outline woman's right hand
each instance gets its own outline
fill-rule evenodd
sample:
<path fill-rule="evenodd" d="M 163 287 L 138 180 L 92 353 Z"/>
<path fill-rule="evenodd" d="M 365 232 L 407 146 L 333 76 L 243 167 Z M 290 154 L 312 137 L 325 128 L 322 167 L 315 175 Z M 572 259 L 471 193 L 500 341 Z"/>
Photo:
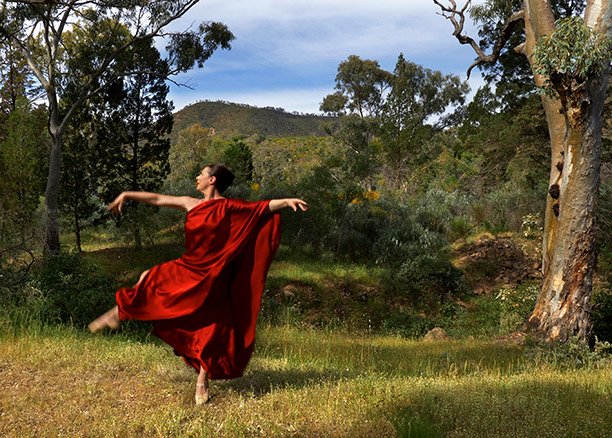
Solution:
<path fill-rule="evenodd" d="M 123 205 L 124 204 L 126 199 L 125 194 L 125 192 L 123 192 L 116 198 L 110 203 L 107 209 L 109 211 L 114 215 L 116 215 L 121 212 Z"/>

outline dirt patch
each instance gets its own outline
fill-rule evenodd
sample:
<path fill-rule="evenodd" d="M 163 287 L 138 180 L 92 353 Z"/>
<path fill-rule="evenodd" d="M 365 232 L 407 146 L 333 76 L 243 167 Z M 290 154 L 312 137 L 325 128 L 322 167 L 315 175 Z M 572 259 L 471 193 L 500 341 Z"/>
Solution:
<path fill-rule="evenodd" d="M 539 247 L 539 242 L 525 239 L 512 239 L 497 237 L 486 237 L 472 243 L 459 243 L 458 248 L 452 251 L 454 265 L 463 271 L 468 282 L 476 294 L 488 294 L 504 285 L 515 285 L 527 279 L 541 277 L 541 259 Z"/>

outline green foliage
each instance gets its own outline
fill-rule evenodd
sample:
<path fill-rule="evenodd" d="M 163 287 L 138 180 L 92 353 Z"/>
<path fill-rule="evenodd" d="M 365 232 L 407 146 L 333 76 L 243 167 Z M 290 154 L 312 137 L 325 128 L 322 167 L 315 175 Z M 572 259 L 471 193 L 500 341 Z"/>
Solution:
<path fill-rule="evenodd" d="M 536 238 L 541 237 L 543 230 L 543 222 L 540 214 L 538 212 L 534 214 L 530 214 L 523 216 L 522 221 L 521 227 L 522 227 L 523 236 L 527 238 Z"/>
<path fill-rule="evenodd" d="M 593 326 L 593 335 L 602 341 L 612 342 L 612 293 L 609 288 L 603 289 L 595 288 L 592 297 L 592 303 L 591 322 Z"/>
<path fill-rule="evenodd" d="M 19 98 L 25 98 L 32 103 L 40 92 L 40 87 L 36 86 L 32 75 L 28 70 L 27 61 L 16 44 L 3 40 L 0 46 L 0 141 L 6 136 L 6 122 L 11 113 L 17 108 Z"/>
<path fill-rule="evenodd" d="M 24 97 L 18 97 L 15 108 L 11 113 L 6 122 L 4 139 L 0 139 L 0 172 L 3 176 L 3 181 L 0 187 L 0 267 L 4 265 L 2 258 L 10 255 L 4 251 L 10 248 L 28 251 L 33 247 L 34 243 L 33 239 L 36 234 L 35 210 L 39 207 L 40 197 L 45 193 L 44 176 L 46 169 L 46 162 L 45 157 L 48 144 L 44 128 L 45 120 L 44 112 L 39 109 L 33 109 Z"/>
<path fill-rule="evenodd" d="M 106 311 L 114 305 L 114 292 L 116 288 L 115 281 L 111 276 L 102 274 L 96 266 L 87 262 L 77 253 L 63 253 L 58 256 L 46 258 L 40 268 L 35 272 L 31 274 L 27 284 L 18 287 L 6 288 L 2 295 L 3 305 L 16 325 L 23 322 L 36 321 L 46 324 L 53 324 L 60 323 L 83 327 L 95 318 Z"/>
<path fill-rule="evenodd" d="M 169 158 L 170 171 L 166 181 L 171 187 L 183 181 L 193 182 L 204 166 L 221 161 L 211 158 L 211 154 L 214 132 L 211 128 L 204 128 L 200 123 L 196 123 L 178 132 L 177 141 L 170 147 Z"/>
<path fill-rule="evenodd" d="M 95 127 L 99 120 L 98 106 L 105 107 L 101 97 L 94 102 L 89 102 L 83 105 L 80 111 L 73 117 L 72 122 L 67 128 L 63 138 L 63 153 L 61 171 L 59 201 L 62 217 L 67 228 L 74 232 L 77 251 L 81 251 L 81 231 L 86 227 L 100 222 L 105 213 L 105 209 L 98 195 L 99 169 L 99 154 L 95 138 L 98 133 Z M 77 96 L 64 94 L 61 105 L 63 109 L 72 105 L 72 100 Z"/>
<path fill-rule="evenodd" d="M 359 56 L 350 55 L 347 60 L 340 63 L 338 67 L 338 73 L 335 79 L 338 92 L 325 98 L 321 106 L 322 111 L 339 114 L 345 110 L 349 113 L 356 113 L 362 118 L 379 114 L 383 100 L 383 94 L 391 79 L 391 73 L 381 69 L 379 63 L 373 60 L 362 60 Z M 346 107 L 338 107 L 343 100 Z"/>
<path fill-rule="evenodd" d="M 497 336 L 500 332 L 500 324 L 502 313 L 500 302 L 491 296 L 484 295 L 470 298 L 469 301 L 469 308 L 455 312 L 452 318 L 446 320 L 442 326 L 451 337 L 459 337 L 465 338 L 469 336 L 489 338 Z"/>
<path fill-rule="evenodd" d="M 433 418 L 427 413 L 415 413 L 410 409 L 403 409 L 398 411 L 397 417 L 395 417 L 394 422 L 397 438 L 435 438 L 446 435 L 442 430 L 442 426 L 437 420 Z"/>
<path fill-rule="evenodd" d="M 196 31 L 172 32 L 167 59 L 161 60 L 154 46 L 154 38 L 169 35 L 167 27 L 186 13 L 196 3 L 190 0 L 179 0 L 171 2 L 107 2 L 85 1 L 70 5 L 55 1 L 46 8 L 39 8 L 31 4 L 4 3 L 0 15 L 0 35 L 21 51 L 28 59 L 28 67 L 44 87 L 49 105 L 48 127 L 52 140 L 45 208 L 46 251 L 56 255 L 60 250 L 57 200 L 59 189 L 62 136 L 71 118 L 81 105 L 90 98 L 103 93 L 112 95 L 121 79 L 132 84 L 131 91 L 144 89 L 143 82 L 157 82 L 153 87 L 162 93 L 168 77 L 193 67 L 196 63 L 200 66 L 219 47 L 228 48 L 233 35 L 221 23 L 205 23 Z M 159 106 L 160 102 L 146 104 L 141 100 L 142 105 L 121 114 L 106 112 L 117 124 L 130 119 L 140 119 L 139 123 L 101 132 L 119 145 L 125 143 L 120 137 L 137 137 L 131 146 L 137 149 L 141 142 L 159 146 L 167 141 L 166 136 L 169 132 L 167 121 L 172 117 L 170 107 L 165 111 Z M 60 97 L 67 88 L 79 96 L 68 111 L 60 111 Z M 155 126 L 146 132 L 140 130 L 147 125 L 147 119 L 156 118 Z M 135 99 L 134 93 L 128 98 L 120 99 L 127 105 Z M 138 164 L 132 163 L 131 174 L 140 170 Z M 153 174 L 160 170 L 152 166 L 144 171 Z M 148 97 L 153 101 L 158 93 L 153 92 Z M 155 152 L 165 161 L 163 152 L 159 150 Z M 153 115 L 151 107 L 157 107 Z M 137 150 L 133 158 L 137 162 Z M 163 176 L 167 170 L 158 173 Z"/>
<path fill-rule="evenodd" d="M 494 85 L 495 93 L 505 110 L 520 107 L 534 92 L 536 88 L 533 80 L 533 72 L 527 57 L 514 49 L 525 41 L 524 21 L 517 22 L 513 31 L 501 49 L 497 63 L 484 63 L 479 66 L 487 83 Z M 478 4 L 472 4 L 469 10 L 469 14 L 478 28 L 479 45 L 486 52 L 491 51 L 497 42 L 501 40 L 504 29 L 509 17 L 525 8 L 524 0 L 487 0 Z M 555 19 L 581 15 L 586 5 L 586 0 L 569 1 L 565 0 L 550 0 L 550 5 Z"/>
<path fill-rule="evenodd" d="M 224 151 L 223 156 L 224 158 L 222 162 L 234 173 L 235 177 L 234 185 L 249 184 L 253 178 L 253 154 L 250 147 L 245 143 L 241 137 L 234 137 L 228 144 Z"/>
<path fill-rule="evenodd" d="M 228 50 L 232 48 L 230 43 L 236 38 L 225 24 L 218 22 L 204 22 L 199 25 L 196 32 L 192 30 L 185 32 L 171 34 L 166 49 L 169 56 L 169 64 L 176 66 L 177 72 L 185 72 L 190 69 L 197 63 L 198 68 L 202 68 L 205 61 L 211 57 L 214 51 L 220 48 Z M 167 6 L 164 6 L 160 9 L 168 11 Z M 159 14 L 154 14 L 156 19 L 160 18 Z"/>
<path fill-rule="evenodd" d="M 558 20 L 554 32 L 539 39 L 533 51 L 533 57 L 535 65 L 534 72 L 547 78 L 541 90 L 546 94 L 553 96 L 558 92 L 566 93 L 574 87 L 573 81 L 580 83 L 590 76 L 597 74 L 612 57 L 612 50 L 609 39 L 603 34 L 597 32 L 585 25 L 582 17 L 570 17 Z"/>
<path fill-rule="evenodd" d="M 558 369 L 571 369 L 596 368 L 600 366 L 609 367 L 609 361 L 612 351 L 609 342 L 596 342 L 592 349 L 587 342 L 577 337 L 572 337 L 567 342 L 551 346 L 542 344 L 535 354 L 540 360 L 553 366 Z"/>
<path fill-rule="evenodd" d="M 521 284 L 517 286 L 505 286 L 500 289 L 494 298 L 499 301 L 501 310 L 500 321 L 500 333 L 504 334 L 509 333 L 517 329 L 522 325 L 533 310 L 540 291 L 539 285 L 535 284 Z"/>
<path fill-rule="evenodd" d="M 345 147 L 345 159 L 354 177 L 360 182 L 360 186 L 365 189 L 371 189 L 373 184 L 373 178 L 377 165 L 373 140 L 377 133 L 380 122 L 378 118 L 383 110 L 385 90 L 389 87 L 392 78 L 392 74 L 380 68 L 379 63 L 373 60 L 363 60 L 355 55 L 351 55 L 347 60 L 340 63 L 338 67 L 338 73 L 335 79 L 337 92 L 324 98 L 320 109 L 325 112 L 338 118 L 325 126 L 326 132 Z"/>
<path fill-rule="evenodd" d="M 414 299 L 421 299 L 430 304 L 442 301 L 465 290 L 465 286 L 462 273 L 451 264 L 447 248 L 447 241 L 445 237 L 445 229 L 441 227 L 443 216 L 449 212 L 441 206 L 438 210 L 430 208 L 435 205 L 424 198 L 416 205 L 395 205 L 386 225 L 379 233 L 373 247 L 374 257 L 378 264 L 386 268 L 382 278 L 383 283 L 391 290 L 407 294 Z"/>
<path fill-rule="evenodd" d="M 416 339 L 421 337 L 436 326 L 435 322 L 433 318 L 429 318 L 412 311 L 408 310 L 401 312 L 394 310 L 388 310 L 382 322 L 380 329 L 382 333 L 386 333 L 412 339 Z"/>
<path fill-rule="evenodd" d="M 160 189 L 169 170 L 168 161 L 170 142 L 167 136 L 171 132 L 173 122 L 172 103 L 167 100 L 168 87 L 164 80 L 169 67 L 149 40 L 141 43 L 135 49 L 137 55 L 133 56 L 131 68 L 138 73 L 123 79 L 122 87 L 116 91 L 121 98 L 113 102 L 109 102 L 105 112 L 99 121 L 99 129 L 106 132 L 97 136 L 100 153 L 97 159 L 100 170 L 101 197 L 107 204 L 124 190 L 155 192 Z M 149 214 L 139 212 L 140 206 L 126 209 L 123 219 L 132 231 L 136 247 L 142 246 L 141 228 L 145 226 Z"/>
<path fill-rule="evenodd" d="M 386 97 L 380 115 L 380 126 L 381 152 L 386 168 L 384 172 L 387 183 L 392 189 L 402 189 L 406 179 L 413 169 L 414 164 L 422 164 L 430 161 L 433 157 L 427 147 L 436 129 L 430 125 L 432 117 L 440 117 L 450 106 L 462 104 L 469 87 L 465 82 L 461 82 L 456 75 L 444 75 L 438 71 L 433 71 L 408 61 L 400 53 L 391 80 L 391 89 Z"/>

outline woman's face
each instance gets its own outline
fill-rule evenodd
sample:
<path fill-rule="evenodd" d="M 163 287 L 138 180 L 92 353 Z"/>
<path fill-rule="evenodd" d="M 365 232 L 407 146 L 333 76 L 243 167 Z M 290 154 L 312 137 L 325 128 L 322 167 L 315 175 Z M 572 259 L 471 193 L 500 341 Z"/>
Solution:
<path fill-rule="evenodd" d="M 196 188 L 198 191 L 202 191 L 209 187 L 211 184 L 211 176 L 209 173 L 210 168 L 209 167 L 205 167 L 202 171 L 196 178 Z"/>

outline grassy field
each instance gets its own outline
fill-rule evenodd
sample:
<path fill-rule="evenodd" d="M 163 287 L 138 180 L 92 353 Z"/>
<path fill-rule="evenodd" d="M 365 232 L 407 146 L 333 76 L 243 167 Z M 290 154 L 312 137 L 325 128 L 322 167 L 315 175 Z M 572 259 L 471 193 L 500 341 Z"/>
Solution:
<path fill-rule="evenodd" d="M 259 327 L 256 351 L 244 377 L 229 381 L 212 381 L 212 403 L 197 408 L 193 402 L 195 374 L 164 345 L 152 339 L 136 341 L 123 334 L 93 335 L 67 327 L 15 329 L 5 325 L 0 331 L 0 436 L 14 437 L 55 436 L 249 437 L 253 436 L 306 437 L 441 437 L 612 437 L 612 372 L 607 361 L 580 368 L 553 361 L 517 346 L 473 340 L 434 342 L 415 341 L 385 336 L 363 336 L 293 326 Z"/>
<path fill-rule="evenodd" d="M 254 355 L 243 378 L 211 383 L 212 402 L 198 407 L 194 405 L 195 373 L 158 340 L 146 336 L 147 326 L 127 324 L 126 330 L 98 335 L 64 325 L 44 325 L 31 316 L 0 320 L 0 437 L 352 437 L 612 437 L 612 361 L 575 346 L 560 352 L 490 341 L 492 330 L 481 331 L 486 324 L 499 324 L 487 309 L 464 315 L 460 339 L 430 342 L 374 333 L 361 318 L 383 299 L 377 289 L 377 270 L 300 254 L 281 246 L 268 278 Z M 142 270 L 181 254 L 183 246 L 164 242 L 141 252 L 113 246 L 103 233 L 88 240 L 85 257 L 123 285 L 133 284 Z M 318 316 L 314 324 L 308 318 Z"/>

